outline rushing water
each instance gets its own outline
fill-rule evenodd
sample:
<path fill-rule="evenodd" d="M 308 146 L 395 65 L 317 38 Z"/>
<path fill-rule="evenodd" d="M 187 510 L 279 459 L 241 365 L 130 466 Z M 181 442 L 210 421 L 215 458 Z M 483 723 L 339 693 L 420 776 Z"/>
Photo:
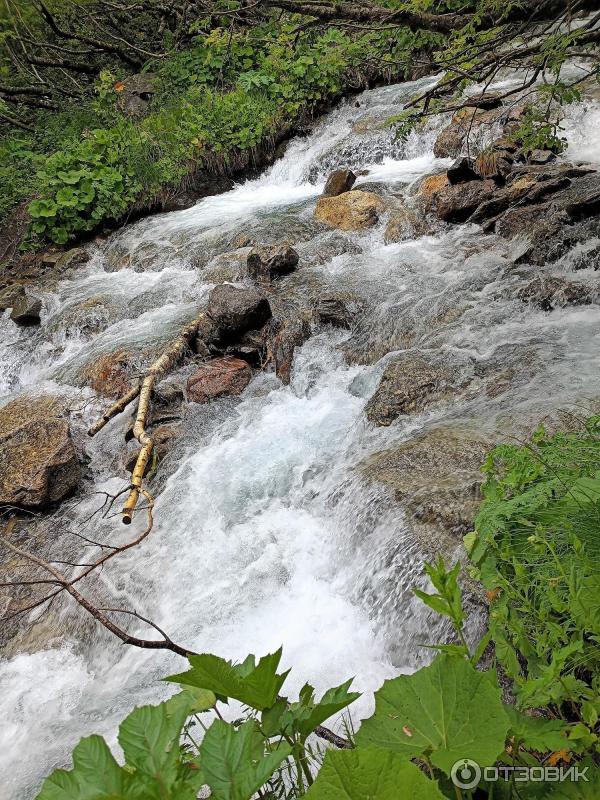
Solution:
<path fill-rule="evenodd" d="M 284 388 L 272 374 L 258 374 L 239 401 L 189 407 L 185 437 L 163 472 L 154 531 L 141 547 L 111 563 L 89 590 L 152 618 L 182 644 L 235 659 L 284 647 L 284 665 L 294 667 L 288 685 L 292 694 L 309 678 L 320 690 L 354 675 L 363 694 L 355 718 L 371 710 L 373 690 L 388 676 L 413 668 L 423 657 L 417 642 L 434 639 L 433 622 L 413 599 L 410 588 L 420 574 L 423 552 L 388 489 L 368 481 L 357 467 L 369 454 L 388 448 L 430 425 L 466 421 L 477 430 L 502 431 L 511 415 L 532 420 L 559 406 L 586 402 L 600 395 L 599 307 L 567 308 L 548 314 L 530 309 L 510 295 L 524 268 L 514 268 L 515 245 L 484 235 L 474 226 L 457 226 L 413 241 L 384 245 L 383 222 L 366 233 L 325 232 L 311 220 L 315 201 L 330 170 L 342 165 L 365 171 L 356 186 L 375 183 L 389 196 L 410 194 L 413 181 L 445 164 L 432 157 L 435 128 L 397 143 L 383 123 L 416 88 L 407 84 L 369 91 L 333 112 L 308 137 L 292 141 L 283 157 L 261 177 L 184 211 L 153 217 L 128 227 L 94 249 L 92 261 L 44 295 L 43 323 L 39 329 L 20 329 L 0 317 L 0 398 L 37 388 L 61 392 L 81 408 L 74 424 L 82 430 L 102 406 L 82 380 L 84 367 L 104 352 L 159 346 L 196 312 L 211 287 L 211 270 L 239 232 L 265 242 L 292 239 L 301 255 L 301 269 L 287 280 L 292 291 L 340 292 L 362 309 L 354 333 L 322 329 L 296 352 L 291 386 Z M 178 657 L 123 648 L 65 605 L 53 610 L 52 625 L 65 634 L 43 649 L 0 661 L 0 798 L 31 798 L 49 769 L 67 763 L 69 752 L 81 736 L 98 731 L 114 743 L 117 723 L 134 704 L 156 701 L 170 692 L 158 679 L 183 665 Z M 364 409 L 390 353 L 410 349 L 437 351 L 469 364 L 497 361 L 517 369 L 525 355 L 528 368 L 511 392 L 493 396 L 478 391 L 382 430 L 366 424 Z M 90 486 L 85 501 L 63 507 L 55 522 L 79 525 L 99 503 L 91 490 L 115 492 L 125 484 L 115 465 L 127 420 L 117 418 L 94 441 L 81 441 L 90 458 Z M 599 104 L 574 107 L 566 125 L 575 158 L 600 161 L 600 147 L 588 135 L 600 118 Z M 87 529 L 97 537 L 131 536 L 114 519 L 94 521 Z M 358 363 L 348 363 L 341 352 L 351 334 Z M 552 272 L 567 273 L 573 268 L 568 256 Z M 577 280 L 593 280 L 592 270 L 582 270 Z"/>

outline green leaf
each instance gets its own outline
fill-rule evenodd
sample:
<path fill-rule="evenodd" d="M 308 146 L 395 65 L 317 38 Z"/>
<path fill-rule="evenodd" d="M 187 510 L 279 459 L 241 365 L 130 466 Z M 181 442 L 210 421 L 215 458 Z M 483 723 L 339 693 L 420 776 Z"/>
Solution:
<path fill-rule="evenodd" d="M 56 193 L 56 201 L 59 205 L 69 207 L 75 207 L 78 202 L 78 195 L 72 188 L 68 187 L 64 187 Z"/>
<path fill-rule="evenodd" d="M 73 767 L 72 771 L 56 770 L 46 779 L 36 800 L 118 800 L 125 797 L 124 792 L 126 773 L 117 763 L 103 737 L 92 735 L 81 740 L 73 752 Z"/>
<path fill-rule="evenodd" d="M 58 209 L 58 205 L 52 200 L 39 199 L 41 200 L 35 200 L 30 203 L 28 210 L 32 218 L 48 218 L 56 216 Z"/>
<path fill-rule="evenodd" d="M 358 749 L 343 751 L 328 751 L 321 769 L 314 783 L 306 795 L 306 800 L 400 800 L 444 800 L 436 783 L 427 778 L 417 767 L 400 754 L 378 749 Z"/>
<path fill-rule="evenodd" d="M 230 662 L 211 654 L 205 654 L 188 656 L 192 669 L 184 673 L 170 676 L 165 680 L 188 686 L 212 690 L 217 696 L 232 698 L 260 710 L 271 707 L 277 698 L 278 693 L 289 672 L 278 675 L 277 671 L 282 652 L 281 648 L 275 653 L 265 656 L 256 665 L 254 656 L 249 656 L 242 664 L 234 665 Z"/>
<path fill-rule="evenodd" d="M 120 725 L 118 740 L 124 752 L 127 764 L 140 772 L 157 780 L 162 786 L 169 787 L 176 782 L 180 757 L 179 752 L 179 739 L 185 721 L 190 712 L 189 702 L 177 694 L 175 697 L 156 706 L 147 705 L 135 709 Z"/>
<path fill-rule="evenodd" d="M 565 729 L 565 725 L 562 721 L 548 720 L 543 718 L 526 716 L 510 706 L 506 706 L 505 710 L 510 721 L 509 735 L 529 748 L 541 752 L 558 751 L 568 746 Z"/>
<path fill-rule="evenodd" d="M 359 697 L 361 693 L 347 692 L 353 680 L 352 679 L 339 686 L 328 690 L 324 693 L 320 701 L 314 702 L 314 689 L 307 683 L 300 693 L 300 699 L 298 703 L 292 704 L 281 720 L 282 730 L 291 728 L 303 737 L 307 737 L 311 733 L 322 723 L 334 714 L 351 704 Z"/>
<path fill-rule="evenodd" d="M 470 758 L 484 765 L 493 764 L 498 755 L 503 751 L 509 722 L 500 698 L 501 692 L 486 673 L 478 672 L 464 659 L 442 653 L 431 665 L 411 675 L 402 675 L 386 682 L 376 694 L 376 710 L 374 716 L 363 722 L 356 738 L 359 746 L 375 746 L 396 751 L 410 758 L 429 752 L 432 763 L 449 775 L 452 765 L 460 758 Z"/>
<path fill-rule="evenodd" d="M 233 725 L 216 719 L 206 733 L 200 747 L 200 757 L 199 762 L 205 779 L 211 790 L 211 796 L 218 800 L 249 800 L 291 753 L 291 748 L 286 744 L 281 745 L 273 753 L 266 753 L 265 741 L 260 733 L 254 720 L 248 720 L 236 730 Z"/>

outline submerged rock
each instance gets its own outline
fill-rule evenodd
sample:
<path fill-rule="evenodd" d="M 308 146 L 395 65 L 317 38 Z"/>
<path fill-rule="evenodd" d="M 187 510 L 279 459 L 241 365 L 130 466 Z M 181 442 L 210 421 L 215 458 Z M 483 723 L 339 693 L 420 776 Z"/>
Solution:
<path fill-rule="evenodd" d="M 40 316 L 42 305 L 41 299 L 25 293 L 19 294 L 13 303 L 10 317 L 18 326 L 26 327 L 40 324 Z"/>
<path fill-rule="evenodd" d="M 25 290 L 23 286 L 19 284 L 13 284 L 0 291 L 0 312 L 3 312 L 13 307 L 15 303 L 25 297 Z"/>
<path fill-rule="evenodd" d="M 320 323 L 342 328 L 349 328 L 351 321 L 351 315 L 349 310 L 344 301 L 336 297 L 323 297 L 318 302 L 316 308 L 316 314 Z"/>
<path fill-rule="evenodd" d="M 272 341 L 272 351 L 276 375 L 284 385 L 289 385 L 291 378 L 291 372 L 295 349 L 303 344 L 310 336 L 311 332 L 309 320 L 301 315 L 297 315 L 289 318 L 279 323 Z"/>
<path fill-rule="evenodd" d="M 1 505 L 13 505 L 25 508 L 40 508 L 60 501 L 77 487 L 80 477 L 80 468 L 77 456 L 70 434 L 68 421 L 63 417 L 64 407 L 58 399 L 48 394 L 37 397 L 25 396 L 11 402 L 0 409 L 0 500 Z"/>
<path fill-rule="evenodd" d="M 380 196 L 372 192 L 353 190 L 334 197 L 320 197 L 317 202 L 314 215 L 315 219 L 331 227 L 343 230 L 361 230 L 375 225 L 379 219 L 379 214 L 385 210 L 385 203 Z"/>
<path fill-rule="evenodd" d="M 252 371 L 246 361 L 231 356 L 221 357 L 202 365 L 194 374 L 190 376 L 187 382 L 187 394 L 190 401 L 200 403 L 205 403 L 222 396 L 240 395 L 249 383 L 252 377 Z"/>
<path fill-rule="evenodd" d="M 585 305 L 595 303 L 600 296 L 600 286 L 592 287 L 583 283 L 571 281 L 560 277 L 546 276 L 540 276 L 535 278 L 520 289 L 517 293 L 517 297 L 522 301 L 536 306 L 545 311 L 550 311 L 555 308 L 570 305 Z"/>
<path fill-rule="evenodd" d="M 166 456 L 170 450 L 175 440 L 181 433 L 181 425 L 174 423 L 169 424 L 163 424 L 151 429 L 150 433 L 154 443 L 152 455 L 147 464 L 144 473 L 145 476 L 155 464 L 161 462 Z M 140 447 L 127 452 L 124 466 L 128 472 L 132 472 L 135 467 L 140 450 Z"/>
<path fill-rule="evenodd" d="M 337 170 L 331 173 L 328 178 L 322 195 L 327 197 L 337 196 L 343 193 L 351 190 L 356 180 L 356 175 L 351 170 L 348 169 L 344 170 Z"/>
<path fill-rule="evenodd" d="M 424 218 L 414 209 L 405 205 L 400 204 L 390 212 L 384 234 L 384 240 L 386 244 L 399 242 L 427 235 L 431 230 Z"/>
<path fill-rule="evenodd" d="M 365 408 L 368 420 L 378 426 L 389 426 L 402 414 L 419 413 L 434 403 L 447 399 L 458 394 L 471 380 L 473 371 L 472 364 L 453 363 L 446 354 L 439 355 L 431 353 L 408 352 L 396 358 L 386 366 L 379 385 Z"/>
<path fill-rule="evenodd" d="M 252 279 L 260 281 L 271 281 L 294 271 L 299 263 L 299 256 L 296 250 L 287 244 L 253 248 L 247 257 L 248 273 Z"/>
<path fill-rule="evenodd" d="M 431 524 L 453 534 L 463 534 L 472 529 L 474 519 L 481 501 L 480 487 L 482 482 L 480 467 L 492 444 L 475 432 L 461 428 L 440 427 L 429 431 L 396 447 L 374 455 L 363 465 L 366 474 L 393 489 L 397 500 L 403 502 L 419 522 Z"/>
<path fill-rule="evenodd" d="M 223 284 L 216 287 L 210 292 L 207 313 L 217 326 L 219 337 L 223 340 L 231 340 L 250 330 L 262 327 L 271 316 L 271 310 L 268 299 L 262 292 L 252 288 L 242 288 L 229 284 Z"/>

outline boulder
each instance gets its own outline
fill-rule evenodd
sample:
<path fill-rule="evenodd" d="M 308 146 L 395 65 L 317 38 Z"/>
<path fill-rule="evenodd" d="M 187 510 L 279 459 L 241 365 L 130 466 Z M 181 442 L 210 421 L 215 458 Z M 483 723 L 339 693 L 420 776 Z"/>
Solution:
<path fill-rule="evenodd" d="M 118 106 L 127 115 L 133 117 L 140 117 L 148 112 L 150 103 L 156 90 L 156 75 L 148 73 L 130 75 L 123 81 L 117 81 L 114 86 L 115 90 L 118 95 Z"/>
<path fill-rule="evenodd" d="M 552 200 L 553 205 L 558 209 L 566 212 L 571 218 L 578 219 L 600 212 L 600 172 L 593 172 L 572 179 L 564 191 L 559 192 Z"/>
<path fill-rule="evenodd" d="M 408 352 L 396 358 L 386 366 L 378 387 L 366 406 L 366 414 L 369 421 L 378 426 L 390 426 L 400 415 L 418 413 L 435 403 L 449 398 L 459 393 L 460 389 L 469 383 L 473 372 L 471 364 L 449 361 L 446 353 L 441 356 L 428 353 Z"/>
<path fill-rule="evenodd" d="M 239 340 L 226 348 L 225 354 L 233 356 L 247 362 L 252 367 L 259 368 L 263 366 L 268 359 L 266 337 L 266 330 L 269 326 L 267 325 L 264 329 L 246 332 Z"/>
<path fill-rule="evenodd" d="M 470 158 L 464 157 L 458 159 L 448 168 L 447 173 L 448 180 L 451 185 L 463 183 L 470 181 L 479 179 L 480 176 L 475 172 L 473 162 Z"/>
<path fill-rule="evenodd" d="M 89 261 L 91 257 L 89 253 L 84 248 L 73 248 L 61 254 L 55 263 L 56 270 L 60 272 L 64 272 L 68 269 L 83 265 Z"/>
<path fill-rule="evenodd" d="M 271 347 L 274 361 L 276 375 L 284 385 L 289 385 L 291 378 L 291 372 L 295 349 L 300 346 L 310 337 L 311 332 L 309 320 L 301 316 L 296 316 L 285 320 L 278 325 Z"/>
<path fill-rule="evenodd" d="M 553 152 L 549 150 L 545 150 L 535 149 L 529 154 L 528 160 L 530 164 L 540 164 L 545 165 L 552 161 L 556 160 L 556 156 Z"/>
<path fill-rule="evenodd" d="M 12 308 L 17 301 L 22 300 L 25 296 L 25 290 L 21 284 L 14 284 L 0 291 L 0 313 Z"/>
<path fill-rule="evenodd" d="M 385 209 L 384 201 L 380 196 L 372 192 L 353 190 L 334 197 L 320 197 L 317 202 L 314 215 L 316 220 L 325 224 L 330 227 L 348 231 L 365 229 L 374 225 L 378 222 L 379 216 Z"/>
<path fill-rule="evenodd" d="M 19 295 L 13 303 L 10 317 L 17 325 L 25 327 L 39 324 L 42 305 L 41 299 L 25 293 Z"/>
<path fill-rule="evenodd" d="M 57 398 L 47 395 L 36 397 L 27 396 L 19 398 L 0 408 L 0 504 L 31 508 L 39 508 L 58 502 L 69 494 L 77 487 L 80 477 L 80 468 L 77 456 L 70 434 L 68 421 L 62 416 L 64 407 Z"/>
<path fill-rule="evenodd" d="M 262 327 L 271 316 L 271 310 L 268 299 L 262 292 L 252 288 L 242 288 L 229 284 L 223 284 L 216 287 L 210 292 L 207 311 L 209 316 L 214 322 L 218 330 L 218 334 L 221 340 L 228 341 L 238 337 L 247 331 Z"/>
<path fill-rule="evenodd" d="M 440 132 L 434 144 L 433 153 L 438 158 L 456 158 L 460 155 L 468 135 L 474 133 L 484 124 L 489 125 L 501 119 L 503 115 L 503 109 L 493 108 L 478 108 L 470 106 L 458 110 L 453 116 L 451 123 Z"/>
<path fill-rule="evenodd" d="M 430 233 L 430 229 L 423 217 L 414 209 L 406 206 L 399 206 L 391 211 L 389 215 L 384 234 L 384 240 L 386 244 L 395 243 L 415 238 L 426 235 Z"/>
<path fill-rule="evenodd" d="M 366 474 L 392 488 L 398 501 L 403 503 L 419 522 L 435 526 L 453 534 L 463 534 L 472 530 L 473 522 L 481 501 L 480 488 L 482 481 L 480 468 L 492 444 L 473 431 L 462 428 L 441 427 L 426 432 L 389 450 L 378 453 L 368 459 L 363 466 Z"/>
<path fill-rule="evenodd" d="M 545 311 L 550 311 L 555 308 L 570 305 L 584 305 L 596 302 L 600 294 L 600 287 L 593 288 L 583 283 L 569 281 L 563 278 L 550 276 L 540 276 L 535 278 L 520 289 L 517 293 L 518 300 L 529 303 Z"/>
<path fill-rule="evenodd" d="M 441 219 L 445 221 L 457 223 L 466 221 L 479 205 L 492 198 L 496 189 L 495 183 L 489 179 L 484 180 L 476 180 L 452 186 L 447 186 L 432 196 L 426 204 L 426 209 L 432 211 Z"/>
<path fill-rule="evenodd" d="M 336 170 L 330 174 L 326 182 L 325 187 L 323 192 L 323 196 L 337 196 L 343 193 L 351 190 L 356 180 L 356 176 L 351 170 L 347 169 L 345 170 Z"/>
<path fill-rule="evenodd" d="M 222 358 L 218 358 L 204 364 L 192 375 L 187 380 L 187 394 L 190 401 L 200 403 L 205 403 L 222 396 L 235 396 L 241 394 L 252 378 L 252 370 L 245 361 L 231 356 L 227 356 Z"/>
<path fill-rule="evenodd" d="M 290 273 L 296 269 L 299 261 L 299 256 L 296 250 L 287 244 L 271 246 L 257 247 L 252 249 L 247 258 L 248 273 L 252 279 L 260 281 L 270 281 Z"/>
<path fill-rule="evenodd" d="M 323 297 L 318 302 L 316 308 L 316 314 L 320 323 L 342 328 L 349 328 L 351 321 L 351 314 L 343 300 L 335 297 Z"/>
<path fill-rule="evenodd" d="M 446 173 L 444 172 L 426 177 L 419 186 L 418 191 L 418 195 L 423 198 L 431 198 L 448 186 L 449 186 L 449 181 Z"/>

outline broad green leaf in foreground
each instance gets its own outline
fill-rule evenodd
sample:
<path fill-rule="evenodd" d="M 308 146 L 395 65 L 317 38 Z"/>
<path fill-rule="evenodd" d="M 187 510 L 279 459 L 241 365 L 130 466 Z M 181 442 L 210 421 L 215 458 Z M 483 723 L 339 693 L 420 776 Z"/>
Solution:
<path fill-rule="evenodd" d="M 509 722 L 500 698 L 500 689 L 494 685 L 487 674 L 477 671 L 464 659 L 445 654 L 437 656 L 431 665 L 411 675 L 403 675 L 386 682 L 376 694 L 376 710 L 374 716 L 363 722 L 356 738 L 357 744 L 362 747 L 379 747 L 396 751 L 410 758 L 427 753 L 433 764 L 448 774 L 456 761 L 462 758 L 471 758 L 483 766 L 492 765 L 503 750 Z"/>
<path fill-rule="evenodd" d="M 307 800 L 400 800 L 443 800 L 443 796 L 439 790 L 436 782 L 431 781 L 412 763 L 402 755 L 384 749 L 361 749 L 341 751 L 328 751 L 321 769 L 315 782 L 306 795 Z"/>
<path fill-rule="evenodd" d="M 135 768 L 136 772 L 156 779 L 162 787 L 172 787 L 178 778 L 180 758 L 179 747 L 180 734 L 186 719 L 190 712 L 191 699 L 180 694 L 156 706 L 149 705 L 135 708 L 120 725 L 118 739 L 124 753 L 128 765 Z"/>
<path fill-rule="evenodd" d="M 256 664 L 254 656 L 250 656 L 241 664 L 235 665 L 213 654 L 189 655 L 191 669 L 184 673 L 169 676 L 166 680 L 187 686 L 210 690 L 221 698 L 232 698 L 260 710 L 273 705 L 288 673 L 277 674 L 282 651 L 280 649 L 274 653 L 265 656 Z"/>
<path fill-rule="evenodd" d="M 124 790 L 126 774 L 117 763 L 102 736 L 92 735 L 81 740 L 73 752 L 73 769 L 69 771 L 61 769 L 55 770 L 45 781 L 36 800 L 105 800 L 120 800 L 125 797 Z"/>
<path fill-rule="evenodd" d="M 271 776 L 277 768 L 291 753 L 291 748 L 286 744 L 281 745 L 273 752 L 265 753 L 265 742 L 254 720 L 249 720 L 236 729 L 233 725 L 216 719 L 206 733 L 200 747 L 200 756 L 199 763 L 204 777 L 211 790 L 211 796 L 217 800 L 249 800 L 255 793 Z"/>

